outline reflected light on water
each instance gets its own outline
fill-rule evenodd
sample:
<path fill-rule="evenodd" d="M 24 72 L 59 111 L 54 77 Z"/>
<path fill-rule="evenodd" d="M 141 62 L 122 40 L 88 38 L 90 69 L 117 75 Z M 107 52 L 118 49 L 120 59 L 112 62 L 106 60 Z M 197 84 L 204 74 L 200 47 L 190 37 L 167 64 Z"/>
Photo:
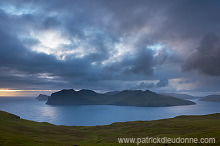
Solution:
<path fill-rule="evenodd" d="M 57 118 L 55 117 L 60 114 L 59 113 L 57 110 L 58 109 L 52 106 L 44 106 L 39 109 L 40 115 L 41 116 L 45 118 L 52 119 Z"/>

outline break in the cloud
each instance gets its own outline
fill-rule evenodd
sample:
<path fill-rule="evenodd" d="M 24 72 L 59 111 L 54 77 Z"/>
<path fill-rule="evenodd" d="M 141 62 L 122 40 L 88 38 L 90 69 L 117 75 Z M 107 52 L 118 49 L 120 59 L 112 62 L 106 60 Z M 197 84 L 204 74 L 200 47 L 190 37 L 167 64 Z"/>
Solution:
<path fill-rule="evenodd" d="M 0 6 L 0 88 L 35 90 L 55 90 L 65 88 L 87 88 L 104 91 L 111 90 L 136 89 L 150 89 L 163 92 L 198 92 L 202 91 L 211 92 L 215 92 L 219 91 L 220 71 L 218 67 L 220 59 L 220 41 L 219 37 L 220 33 L 220 12 L 218 0 L 209 1 L 203 0 L 181 0 L 173 1 L 151 0 L 119 0 L 115 1 L 101 0 L 46 0 L 31 1 L 21 0 L 2 0 Z M 208 82 L 209 86 L 205 87 Z"/>

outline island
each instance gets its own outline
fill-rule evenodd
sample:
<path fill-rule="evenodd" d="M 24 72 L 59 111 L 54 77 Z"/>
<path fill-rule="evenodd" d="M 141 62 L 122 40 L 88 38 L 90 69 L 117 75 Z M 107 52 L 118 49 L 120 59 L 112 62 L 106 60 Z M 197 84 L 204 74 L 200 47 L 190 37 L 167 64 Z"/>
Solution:
<path fill-rule="evenodd" d="M 208 96 L 207 96 L 200 98 L 200 101 L 215 102 L 220 102 L 220 95 L 210 95 Z"/>
<path fill-rule="evenodd" d="M 170 96 L 183 99 L 190 99 L 188 100 L 192 99 L 195 99 L 196 97 L 186 94 L 174 93 L 162 93 L 160 94 Z"/>
<path fill-rule="evenodd" d="M 37 97 L 36 98 L 37 100 L 42 101 L 47 101 L 49 97 L 48 95 L 41 94 Z"/>
<path fill-rule="evenodd" d="M 108 105 L 129 106 L 134 106 L 155 107 L 169 106 L 188 105 L 192 105 L 196 103 L 188 100 L 177 98 L 169 96 L 158 94 L 149 90 L 144 91 L 140 90 L 125 90 L 117 92 L 111 92 L 111 94 L 107 93 L 101 94 L 103 93 L 98 93 L 92 90 L 89 90 L 83 89 L 79 91 L 76 91 L 72 89 L 66 89 L 59 91 L 51 94 L 51 95 L 46 103 L 46 104 L 51 105 Z"/>

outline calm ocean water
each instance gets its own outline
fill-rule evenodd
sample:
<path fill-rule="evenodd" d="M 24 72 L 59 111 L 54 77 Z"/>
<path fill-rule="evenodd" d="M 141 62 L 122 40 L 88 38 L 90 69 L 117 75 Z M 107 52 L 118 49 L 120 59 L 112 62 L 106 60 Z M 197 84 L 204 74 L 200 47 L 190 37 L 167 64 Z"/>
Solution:
<path fill-rule="evenodd" d="M 0 97 L 0 110 L 15 114 L 19 116 L 23 119 L 26 119 L 41 122 L 47 122 L 58 125 L 63 125 L 74 126 L 72 125 L 83 126 L 106 125 L 116 122 L 120 122 L 142 120 L 155 120 L 159 119 L 170 118 L 181 115 L 200 115 L 216 113 L 220 113 L 220 103 L 210 102 L 206 102 L 195 100 L 194 101 L 198 104 L 194 105 L 183 106 L 161 107 L 144 107 L 124 106 L 102 105 L 97 105 L 75 106 L 58 106 L 46 105 L 44 101 L 39 101 L 35 99 L 31 98 L 16 98 Z"/>

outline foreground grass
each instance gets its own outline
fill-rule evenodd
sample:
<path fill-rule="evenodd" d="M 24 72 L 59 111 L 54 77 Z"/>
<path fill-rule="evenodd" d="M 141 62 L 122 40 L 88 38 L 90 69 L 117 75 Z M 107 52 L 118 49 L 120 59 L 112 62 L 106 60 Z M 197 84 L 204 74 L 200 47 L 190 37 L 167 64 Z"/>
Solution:
<path fill-rule="evenodd" d="M 138 145 L 136 144 L 118 144 L 118 138 L 127 137 L 135 138 L 140 137 L 175 137 L 210 138 L 216 138 L 216 143 L 211 145 L 220 145 L 220 113 L 216 114 L 207 115 L 199 116 L 181 116 L 169 119 L 158 120 L 152 121 L 142 121 L 128 122 L 114 123 L 110 125 L 102 126 L 60 126 L 54 125 L 47 123 L 37 122 L 21 119 L 17 116 L 1 111 L 0 112 L 0 145 L 7 145 L 11 146 L 16 145 L 25 145 L 29 146 L 34 145 L 44 145 L 48 146 L 53 145 L 67 145 L 89 146 L 122 145 Z M 179 144 L 145 144 L 148 145 L 170 145 L 174 146 Z M 196 145 L 209 145 L 207 144 L 193 144 Z"/>

